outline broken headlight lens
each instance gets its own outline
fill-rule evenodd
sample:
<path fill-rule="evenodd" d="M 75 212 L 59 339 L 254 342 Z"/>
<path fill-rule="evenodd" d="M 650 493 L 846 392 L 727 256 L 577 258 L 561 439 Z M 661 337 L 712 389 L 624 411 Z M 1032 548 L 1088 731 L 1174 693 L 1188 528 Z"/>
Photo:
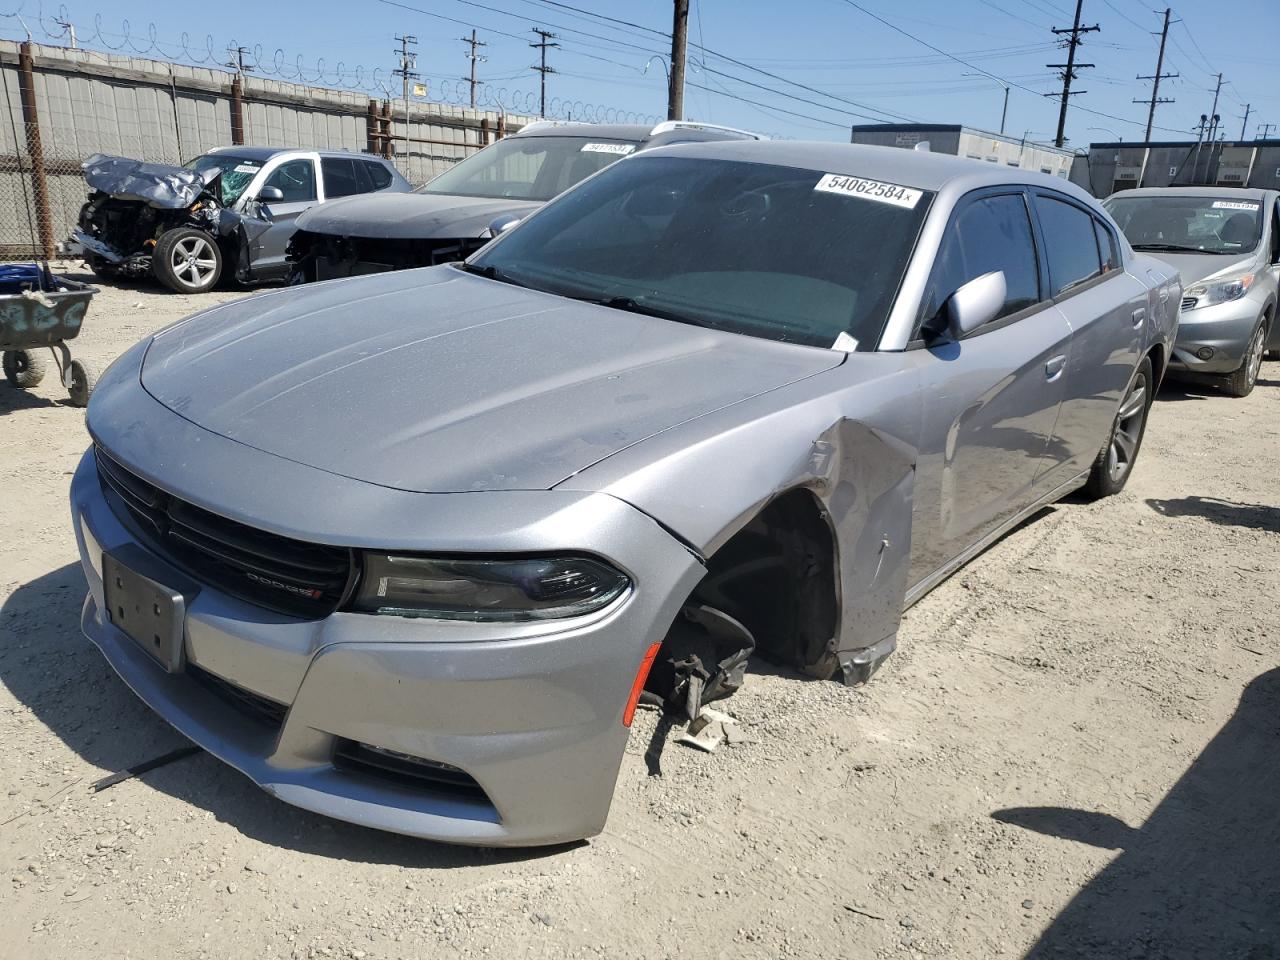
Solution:
<path fill-rule="evenodd" d="M 482 560 L 409 557 L 370 553 L 364 556 L 364 574 L 352 607 L 356 610 L 387 615 L 487 622 L 511 622 L 573 617 L 601 609 L 623 593 L 631 583 L 625 575 L 600 561 L 586 558 L 538 558 Z"/>

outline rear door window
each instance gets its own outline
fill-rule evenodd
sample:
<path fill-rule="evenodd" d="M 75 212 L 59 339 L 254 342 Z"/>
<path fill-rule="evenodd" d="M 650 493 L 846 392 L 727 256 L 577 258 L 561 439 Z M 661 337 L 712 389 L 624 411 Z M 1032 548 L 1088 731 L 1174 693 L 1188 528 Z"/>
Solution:
<path fill-rule="evenodd" d="M 1098 239 L 1092 215 L 1071 203 L 1037 193 L 1034 200 L 1042 231 L 1050 277 L 1052 296 L 1056 297 L 1102 273 L 1102 262 L 1099 254 Z"/>
<path fill-rule="evenodd" d="M 280 189 L 283 195 L 282 203 L 307 202 L 317 200 L 314 164 L 310 159 L 298 159 L 284 162 L 269 175 L 264 185 Z"/>
<path fill-rule="evenodd" d="M 323 157 L 321 161 L 322 173 L 324 180 L 326 198 L 330 199 L 368 192 L 369 187 L 364 185 L 356 169 L 356 161 L 350 158 L 334 157 Z"/>
<path fill-rule="evenodd" d="M 1007 291 L 1005 304 L 997 318 L 1007 316 L 1034 305 L 1040 300 L 1039 272 L 1030 220 L 1023 195 L 1015 193 L 983 197 L 965 203 L 953 219 L 940 248 L 922 311 L 921 321 L 935 318 L 948 298 L 961 286 L 989 272 L 1004 271 Z"/>
<path fill-rule="evenodd" d="M 393 180 L 392 174 L 383 164 L 371 161 L 359 161 L 360 166 L 367 175 L 372 185 L 372 190 L 383 190 L 390 186 Z"/>

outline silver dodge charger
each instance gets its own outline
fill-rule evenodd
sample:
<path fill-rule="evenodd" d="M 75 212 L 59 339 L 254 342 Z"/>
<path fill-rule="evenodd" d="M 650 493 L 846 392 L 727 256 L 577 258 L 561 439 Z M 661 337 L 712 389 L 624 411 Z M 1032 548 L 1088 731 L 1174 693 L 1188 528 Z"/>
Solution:
<path fill-rule="evenodd" d="M 930 153 L 850 145 L 730 141 L 655 148 L 607 167 L 462 263 L 333 281 L 258 295 L 196 314 L 130 348 L 101 379 L 87 414 L 92 441 L 71 484 L 72 515 L 89 587 L 82 628 L 136 693 L 181 732 L 285 802 L 337 818 L 419 837 L 488 845 L 547 844 L 590 836 L 603 829 L 637 701 L 648 700 L 678 720 L 735 691 L 757 657 L 827 679 L 864 683 L 893 650 L 902 610 L 1022 519 L 1073 490 L 1098 498 L 1120 490 L 1134 467 L 1152 398 L 1169 359 L 1182 292 L 1174 269 L 1132 250 L 1099 204 L 1068 182 Z"/>

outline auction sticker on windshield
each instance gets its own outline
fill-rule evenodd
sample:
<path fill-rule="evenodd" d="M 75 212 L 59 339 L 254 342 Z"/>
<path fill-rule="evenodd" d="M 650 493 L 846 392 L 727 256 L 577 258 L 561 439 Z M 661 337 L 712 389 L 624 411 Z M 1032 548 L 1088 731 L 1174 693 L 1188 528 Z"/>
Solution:
<path fill-rule="evenodd" d="M 1212 205 L 1213 209 L 1227 209 L 1255 212 L 1260 208 L 1258 203 L 1234 201 L 1215 201 Z"/>
<path fill-rule="evenodd" d="M 627 155 L 631 153 L 636 149 L 634 145 L 630 144 L 606 143 L 586 143 L 581 148 L 580 152 L 594 152 L 623 155 Z"/>
<path fill-rule="evenodd" d="M 921 190 L 883 182 L 843 175 L 827 173 L 823 175 L 813 190 L 859 197 L 906 208 L 914 208 L 923 194 Z"/>

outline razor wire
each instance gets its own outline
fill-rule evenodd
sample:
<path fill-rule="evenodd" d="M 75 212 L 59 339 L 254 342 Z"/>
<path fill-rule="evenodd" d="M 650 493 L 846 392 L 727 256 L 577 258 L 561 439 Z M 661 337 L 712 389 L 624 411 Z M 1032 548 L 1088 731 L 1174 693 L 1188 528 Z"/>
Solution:
<path fill-rule="evenodd" d="M 22 16 L 26 0 L 13 12 L 0 12 L 0 18 L 20 21 L 28 34 L 40 33 L 46 41 L 65 44 L 74 35 L 78 48 L 98 48 L 104 53 L 153 58 L 184 65 L 234 71 L 243 63 L 245 72 L 265 78 L 304 85 L 370 94 L 394 101 L 392 70 L 338 61 L 331 67 L 323 57 L 309 62 L 301 53 L 291 58 L 283 48 L 241 44 L 234 38 L 224 45 L 216 44 L 211 33 L 198 40 L 184 30 L 176 41 L 162 40 L 157 24 L 150 20 L 140 32 L 127 17 L 121 20 L 117 30 L 108 29 L 101 13 L 94 14 L 91 24 L 73 23 L 65 3 L 50 15 L 41 0 L 29 21 Z M 547 103 L 546 118 L 601 123 L 658 123 L 662 117 L 566 97 L 551 97 Z M 528 116 L 539 116 L 540 93 L 481 81 L 476 87 L 475 108 Z M 433 77 L 425 101 L 470 108 L 472 98 L 469 80 Z"/>

